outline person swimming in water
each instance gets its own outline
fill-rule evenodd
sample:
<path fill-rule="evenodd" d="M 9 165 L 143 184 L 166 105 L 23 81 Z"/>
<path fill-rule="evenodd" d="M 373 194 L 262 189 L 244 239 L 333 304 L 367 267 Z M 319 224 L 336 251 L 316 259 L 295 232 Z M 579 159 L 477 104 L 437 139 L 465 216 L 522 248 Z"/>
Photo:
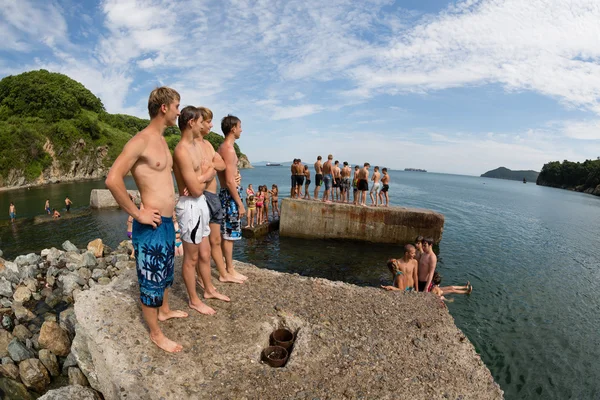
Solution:
<path fill-rule="evenodd" d="M 452 299 L 447 299 L 443 296 L 446 294 L 471 294 L 473 290 L 473 287 L 468 280 L 466 286 L 450 286 L 440 287 L 441 279 L 441 275 L 436 272 L 433 277 L 432 282 L 434 285 L 431 292 L 437 295 L 441 300 L 445 300 L 451 302 L 454 300 Z"/>

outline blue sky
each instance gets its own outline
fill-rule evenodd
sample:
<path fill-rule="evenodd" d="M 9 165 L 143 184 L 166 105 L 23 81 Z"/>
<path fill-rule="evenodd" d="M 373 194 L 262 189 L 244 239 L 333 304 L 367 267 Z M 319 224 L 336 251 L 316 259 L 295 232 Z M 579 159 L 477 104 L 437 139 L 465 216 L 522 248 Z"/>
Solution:
<path fill-rule="evenodd" d="M 407 167 L 424 168 L 431 171 L 477 175 L 497 167 L 539 170 L 545 162 L 565 159 L 580 161 L 600 155 L 600 2 L 596 0 L 469 0 L 452 2 L 431 0 L 328 0 L 252 0 L 199 1 L 149 0 L 60 1 L 0 0 L 0 77 L 40 68 L 66 74 L 79 81 L 101 98 L 108 111 L 147 117 L 145 106 L 149 92 L 156 86 L 169 85 L 182 94 L 182 105 L 202 105 L 213 109 L 217 133 L 220 118 L 228 113 L 241 117 L 244 131 L 239 144 L 251 160 L 283 161 L 298 157 L 310 163 L 318 155 L 333 153 L 336 159 L 375 164 L 399 169 Z"/>

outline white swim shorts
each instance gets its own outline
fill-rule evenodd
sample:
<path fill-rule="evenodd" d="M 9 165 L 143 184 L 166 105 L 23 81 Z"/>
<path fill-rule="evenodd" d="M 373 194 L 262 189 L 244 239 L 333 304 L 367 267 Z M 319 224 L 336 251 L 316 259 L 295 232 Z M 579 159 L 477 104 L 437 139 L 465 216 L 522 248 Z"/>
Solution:
<path fill-rule="evenodd" d="M 181 196 L 175 208 L 176 215 L 181 232 L 181 240 L 189 243 L 198 244 L 203 240 L 201 239 L 210 235 L 210 229 L 209 225 L 210 217 L 210 212 L 204 195 L 199 197 Z"/>

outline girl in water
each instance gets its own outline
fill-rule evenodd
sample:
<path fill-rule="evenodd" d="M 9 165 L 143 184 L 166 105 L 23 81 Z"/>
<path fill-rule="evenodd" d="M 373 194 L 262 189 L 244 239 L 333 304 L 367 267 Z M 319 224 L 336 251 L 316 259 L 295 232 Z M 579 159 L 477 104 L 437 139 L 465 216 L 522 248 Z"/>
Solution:
<path fill-rule="evenodd" d="M 278 197 L 278 186 L 275 184 L 272 185 L 271 196 L 271 201 L 273 217 L 275 217 L 275 212 L 277 212 L 277 217 L 279 218 Z"/>

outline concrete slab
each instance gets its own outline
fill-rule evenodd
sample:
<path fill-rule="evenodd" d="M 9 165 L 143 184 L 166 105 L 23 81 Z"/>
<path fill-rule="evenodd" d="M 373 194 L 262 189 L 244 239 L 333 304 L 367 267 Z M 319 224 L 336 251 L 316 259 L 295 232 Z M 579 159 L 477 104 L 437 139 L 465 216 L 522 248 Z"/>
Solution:
<path fill-rule="evenodd" d="M 445 306 L 432 294 L 392 292 L 261 269 L 247 264 L 235 263 L 240 271 L 250 278 L 244 285 L 222 285 L 215 279 L 218 289 L 231 297 L 232 303 L 206 300 L 218 313 L 213 316 L 204 316 L 189 310 L 180 274 L 181 266 L 177 259 L 175 284 L 170 293 L 171 306 L 191 312 L 190 318 L 161 322 L 165 335 L 183 344 L 184 352 L 174 355 L 165 353 L 151 343 L 141 317 L 135 271 L 128 271 L 109 286 L 97 286 L 76 296 L 75 311 L 79 322 L 73 349 L 77 349 L 78 357 L 87 361 L 82 368 L 93 386 L 104 394 L 106 399 L 313 399 L 367 398 L 372 399 L 501 399 L 503 394 L 469 341 L 455 325 Z M 270 333 L 279 326 L 298 331 L 298 339 L 286 367 L 274 369 L 260 362 L 260 352 L 267 344 Z"/>

